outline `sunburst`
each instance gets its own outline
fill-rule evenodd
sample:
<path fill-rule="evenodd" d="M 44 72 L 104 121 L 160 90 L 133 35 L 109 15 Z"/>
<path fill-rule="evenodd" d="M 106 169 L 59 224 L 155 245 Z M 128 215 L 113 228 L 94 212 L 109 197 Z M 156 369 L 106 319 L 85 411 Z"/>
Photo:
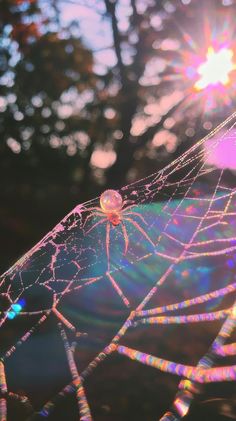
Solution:
<path fill-rule="evenodd" d="M 184 94 L 183 100 L 175 113 L 176 117 L 184 112 L 185 118 L 187 109 L 191 116 L 196 117 L 201 114 L 205 117 L 209 117 L 216 113 L 229 112 L 235 102 L 236 74 L 236 46 L 235 25 L 230 14 L 225 12 L 221 9 L 217 14 L 212 10 L 207 13 L 207 17 L 202 14 L 197 15 L 196 20 L 198 28 L 189 26 L 188 29 L 178 26 L 181 33 L 179 38 L 180 46 L 175 57 L 170 64 L 171 69 L 166 78 L 170 82 L 174 83 L 177 88 L 182 90 Z"/>

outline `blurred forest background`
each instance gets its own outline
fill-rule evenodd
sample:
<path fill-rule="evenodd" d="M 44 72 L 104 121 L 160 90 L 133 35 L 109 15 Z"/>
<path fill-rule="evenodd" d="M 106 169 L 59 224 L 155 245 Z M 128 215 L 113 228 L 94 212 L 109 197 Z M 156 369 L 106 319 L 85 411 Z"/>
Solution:
<path fill-rule="evenodd" d="M 180 154 L 233 111 L 234 102 L 232 85 L 227 96 L 215 98 L 211 93 L 194 89 L 195 78 L 194 57 L 198 54 L 205 54 L 210 42 L 234 44 L 235 32 L 235 2 L 228 0 L 219 1 L 177 0 L 173 1 L 131 0 L 1 0 L 0 5 L 0 173 L 1 270 L 5 269 L 38 240 L 75 205 L 92 198 L 108 187 L 116 188 L 157 171 Z M 211 28 L 213 40 L 208 37 Z"/>

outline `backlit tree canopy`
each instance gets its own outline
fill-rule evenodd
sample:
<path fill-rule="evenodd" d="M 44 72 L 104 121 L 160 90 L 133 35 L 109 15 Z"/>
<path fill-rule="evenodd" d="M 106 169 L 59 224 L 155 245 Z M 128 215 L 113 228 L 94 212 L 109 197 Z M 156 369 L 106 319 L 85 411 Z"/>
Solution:
<path fill-rule="evenodd" d="M 235 69 L 235 24 L 233 18 L 235 11 L 234 1 L 207 0 L 203 3 L 196 0 L 165 0 L 156 2 L 151 0 L 87 0 L 2 0 L 0 6 L 0 127 L 1 139 L 0 150 L 2 162 L 1 169 L 1 213 L 5 219 L 5 226 L 11 230 L 15 204 L 19 205 L 21 217 L 14 222 L 18 237 L 29 243 L 27 238 L 38 234 L 39 226 L 35 223 L 39 215 L 45 214 L 45 232 L 55 221 L 55 214 L 59 218 L 76 203 L 88 199 L 107 186 L 116 187 L 146 175 L 159 168 L 178 155 L 209 130 L 213 125 L 230 112 L 234 105 Z M 222 57 L 222 51 L 229 58 L 225 76 L 213 81 L 206 57 Z"/>

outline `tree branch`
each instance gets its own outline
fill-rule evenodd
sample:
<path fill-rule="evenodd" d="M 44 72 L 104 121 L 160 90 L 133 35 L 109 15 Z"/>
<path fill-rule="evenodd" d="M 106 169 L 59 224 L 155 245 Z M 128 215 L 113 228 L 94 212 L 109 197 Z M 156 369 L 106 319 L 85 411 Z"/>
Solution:
<path fill-rule="evenodd" d="M 116 16 L 116 2 L 113 2 L 109 0 L 104 0 L 106 8 L 107 14 L 110 15 L 111 19 L 112 31 L 113 33 L 114 47 L 117 59 L 119 71 L 120 71 L 120 78 L 122 85 L 125 85 L 127 81 L 125 69 L 125 66 L 122 59 L 121 48 L 121 37 L 118 28 L 118 24 Z"/>

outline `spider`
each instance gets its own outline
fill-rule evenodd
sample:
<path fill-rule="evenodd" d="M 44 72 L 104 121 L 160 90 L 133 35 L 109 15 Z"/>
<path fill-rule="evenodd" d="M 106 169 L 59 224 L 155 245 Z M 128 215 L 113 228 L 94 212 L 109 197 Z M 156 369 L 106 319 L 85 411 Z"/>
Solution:
<path fill-rule="evenodd" d="M 126 254 L 129 246 L 129 239 L 126 227 L 125 222 L 132 224 L 152 245 L 154 248 L 154 244 L 148 235 L 140 225 L 139 223 L 132 219 L 132 216 L 138 217 L 146 226 L 148 224 L 143 217 L 138 213 L 131 210 L 135 205 L 131 205 L 126 207 L 121 195 L 115 190 L 110 189 L 103 192 L 100 197 L 100 207 L 92 207 L 85 210 L 93 212 L 86 218 L 84 225 L 86 225 L 88 221 L 95 216 L 101 218 L 98 222 L 94 223 L 91 228 L 88 229 L 87 234 L 97 227 L 99 225 L 105 223 L 106 225 L 106 244 L 107 266 L 107 276 L 127 307 L 130 305 L 128 299 L 126 298 L 110 273 L 110 231 L 112 227 L 118 227 L 120 224 L 124 239 L 124 255 Z"/>

